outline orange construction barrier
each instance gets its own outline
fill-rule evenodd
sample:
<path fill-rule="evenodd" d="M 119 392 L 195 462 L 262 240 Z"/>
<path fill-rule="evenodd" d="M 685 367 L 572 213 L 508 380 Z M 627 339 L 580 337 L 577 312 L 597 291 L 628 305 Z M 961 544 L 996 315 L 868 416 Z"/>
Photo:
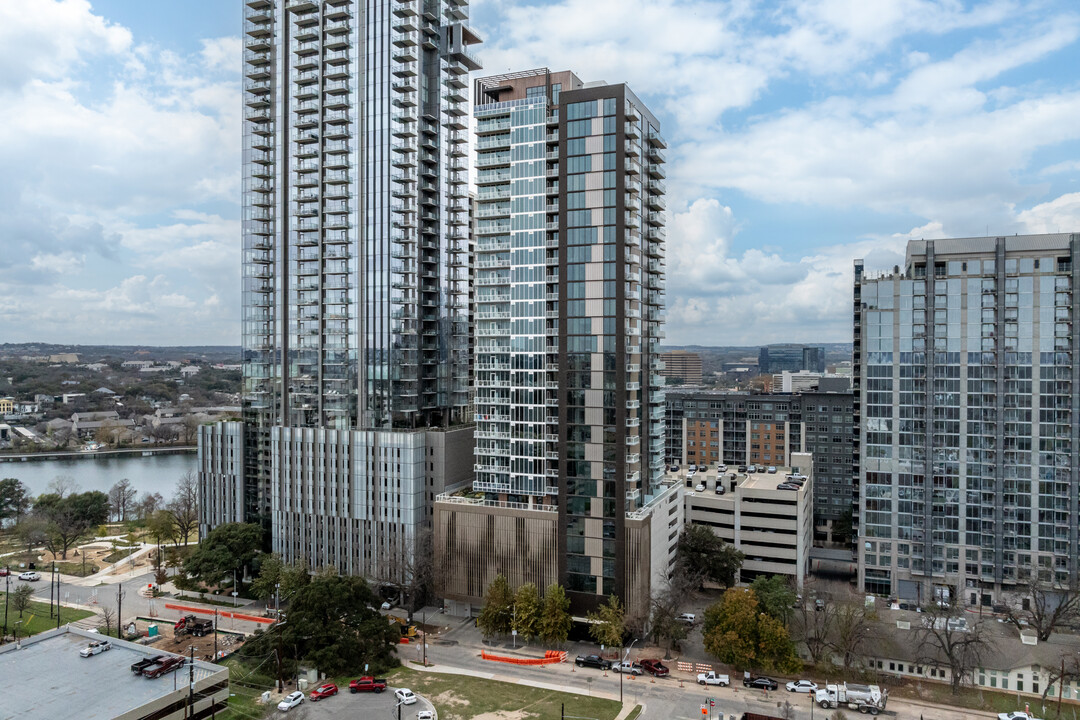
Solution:
<path fill-rule="evenodd" d="M 543 658 L 520 658 L 492 655 L 483 650 L 481 654 L 482 659 L 498 662 L 502 662 L 511 664 L 535 666 L 542 665 L 560 663 L 565 661 L 567 655 L 567 651 L 552 651 L 548 650 L 545 654 Z"/>
<path fill-rule="evenodd" d="M 177 604 L 166 603 L 164 608 L 195 614 L 221 617 L 266 624 L 272 624 L 276 621 L 271 618 L 267 618 L 229 611 L 221 610 L 214 611 L 203 608 Z"/>

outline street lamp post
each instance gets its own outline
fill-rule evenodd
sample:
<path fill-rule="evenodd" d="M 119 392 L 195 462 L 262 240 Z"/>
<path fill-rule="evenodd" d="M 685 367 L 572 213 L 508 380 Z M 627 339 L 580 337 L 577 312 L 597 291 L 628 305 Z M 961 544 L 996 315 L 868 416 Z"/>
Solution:
<path fill-rule="evenodd" d="M 620 662 L 619 672 L 620 680 L 620 705 L 623 701 L 623 683 L 624 669 L 621 664 L 627 660 L 629 653 L 633 646 L 639 639 L 635 638 L 629 647 L 627 647 L 622 659 Z"/>
<path fill-rule="evenodd" d="M 8 627 L 8 599 L 10 595 L 10 568 L 8 565 L 7 570 L 7 574 L 5 577 L 5 609 L 4 618 L 3 635 L 5 638 Z"/>
<path fill-rule="evenodd" d="M 16 648 L 18 649 L 20 648 L 18 634 L 18 626 L 23 622 L 20 618 L 14 625 L 14 632 Z"/>

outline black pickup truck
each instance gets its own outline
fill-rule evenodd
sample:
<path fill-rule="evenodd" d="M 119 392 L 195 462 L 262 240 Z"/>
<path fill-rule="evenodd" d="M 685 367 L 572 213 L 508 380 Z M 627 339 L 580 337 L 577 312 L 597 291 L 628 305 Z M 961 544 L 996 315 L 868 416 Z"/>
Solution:
<path fill-rule="evenodd" d="M 138 675 L 141 674 L 144 669 L 152 665 L 154 665 L 165 659 L 165 655 L 159 655 L 148 658 L 145 658 L 132 664 L 130 668 L 133 673 Z"/>

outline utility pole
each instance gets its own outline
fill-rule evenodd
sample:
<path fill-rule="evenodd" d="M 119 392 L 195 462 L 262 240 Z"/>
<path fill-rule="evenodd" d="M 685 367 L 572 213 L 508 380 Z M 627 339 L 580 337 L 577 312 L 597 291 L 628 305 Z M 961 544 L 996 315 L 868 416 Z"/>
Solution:
<path fill-rule="evenodd" d="M 122 583 L 118 583 L 118 599 L 117 622 L 117 638 L 122 640 L 122 599 L 123 595 L 122 588 Z"/>
<path fill-rule="evenodd" d="M 54 617 L 53 616 L 53 589 L 54 591 L 53 584 L 53 577 L 51 573 L 50 578 L 50 618 Z"/>
<path fill-rule="evenodd" d="M 213 662 L 217 663 L 218 645 L 218 632 L 217 628 L 218 622 L 218 612 L 215 607 L 214 614 L 215 612 L 214 623 L 214 651 Z"/>
<path fill-rule="evenodd" d="M 424 609 L 422 617 L 423 635 L 422 634 L 423 652 L 423 664 L 426 668 L 427 665 L 426 658 L 426 647 L 427 643 L 426 638 L 426 609 Z"/>
<path fill-rule="evenodd" d="M 55 562 L 54 561 L 53 566 L 55 578 L 56 592 L 56 611 L 57 629 L 59 629 L 61 620 L 60 613 L 60 592 L 61 586 L 59 574 L 56 570 Z"/>
<path fill-rule="evenodd" d="M 1064 657 L 1061 658 L 1061 668 L 1058 683 L 1058 693 L 1057 714 L 1059 718 L 1061 715 L 1061 707 L 1063 687 L 1061 686 L 1065 683 L 1064 662 Z"/>
<path fill-rule="evenodd" d="M 190 646 L 189 675 L 189 692 L 187 710 L 184 717 L 189 717 L 193 716 L 193 698 L 194 676 L 194 645 Z"/>
<path fill-rule="evenodd" d="M 5 607 L 3 631 L 3 637 L 6 637 L 6 634 L 8 626 L 8 599 L 10 595 L 10 568 L 8 565 L 7 569 L 8 573 L 5 577 Z"/>

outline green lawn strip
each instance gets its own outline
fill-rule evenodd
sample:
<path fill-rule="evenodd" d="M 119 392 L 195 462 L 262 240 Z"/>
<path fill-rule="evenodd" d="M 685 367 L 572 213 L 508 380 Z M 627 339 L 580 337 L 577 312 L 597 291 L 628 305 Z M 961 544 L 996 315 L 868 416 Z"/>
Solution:
<path fill-rule="evenodd" d="M 92 575 L 99 571 L 100 567 L 94 563 L 89 562 L 84 566 L 82 562 L 57 562 L 56 567 L 57 571 L 63 574 L 80 577 L 84 577 Z M 47 572 L 52 568 L 51 563 L 45 570 Z"/>
<path fill-rule="evenodd" d="M 174 600 L 189 602 L 194 602 L 211 605 L 233 608 L 235 604 L 231 601 L 221 601 L 206 597 L 202 597 L 190 595 L 183 594 L 174 596 Z M 239 612 L 243 609 L 242 607 L 237 605 L 236 608 Z"/>
<path fill-rule="evenodd" d="M 417 671 L 407 668 L 398 668 L 387 676 L 389 684 L 408 687 L 434 703 L 439 713 L 440 720 L 467 720 L 481 714 L 501 711 L 510 712 L 525 710 L 531 720 L 558 720 L 564 703 L 567 715 L 596 718 L 600 720 L 614 720 L 622 706 L 616 701 L 538 688 L 523 684 L 509 683 L 466 676 Z"/>
<path fill-rule="evenodd" d="M 23 613 L 22 622 L 19 626 L 19 637 L 25 637 L 56 628 L 57 622 L 55 615 L 50 618 L 50 607 L 48 603 L 33 601 Z M 65 607 L 60 607 L 60 625 L 80 620 L 94 614 L 88 611 Z M 20 619 L 19 614 L 11 605 L 9 600 L 7 612 L 7 622 L 9 634 L 14 634 L 13 626 Z M 0 617 L 3 611 L 2 606 L 5 600 L 5 593 L 0 592 Z"/>
<path fill-rule="evenodd" d="M 140 548 L 125 548 L 117 550 L 104 557 L 102 561 L 106 564 L 114 564 L 124 559 Z"/>
<path fill-rule="evenodd" d="M 1018 698 L 1015 692 L 989 690 L 982 688 L 962 687 L 957 695 L 952 694 L 950 686 L 945 684 L 919 683 L 890 689 L 890 696 L 894 698 L 910 699 L 928 703 L 998 713 L 1021 710 L 1028 704 L 1031 708 L 1032 712 L 1045 720 L 1058 720 L 1057 707 L 1057 695 L 1047 698 L 1045 714 L 1043 713 L 1040 699 L 1022 695 Z M 1064 720 L 1072 720 L 1075 710 L 1080 717 L 1080 711 L 1075 704 L 1066 701 L 1062 703 L 1060 718 Z"/>
<path fill-rule="evenodd" d="M 642 711 L 642 705 L 637 705 L 629 714 L 625 720 L 635 720 L 640 715 Z"/>

